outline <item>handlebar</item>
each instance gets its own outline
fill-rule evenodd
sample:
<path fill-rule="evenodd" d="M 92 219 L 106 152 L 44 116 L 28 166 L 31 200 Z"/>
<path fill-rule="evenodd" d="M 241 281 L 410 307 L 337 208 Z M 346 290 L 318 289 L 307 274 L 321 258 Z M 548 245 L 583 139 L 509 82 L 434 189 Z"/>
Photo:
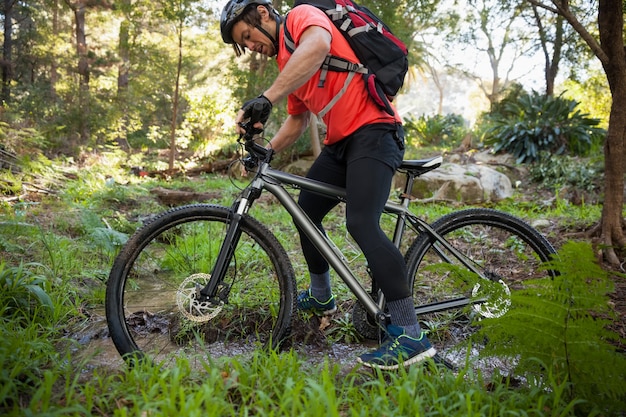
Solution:
<path fill-rule="evenodd" d="M 239 125 L 245 132 L 239 136 L 238 142 L 243 142 L 244 147 L 250 155 L 243 162 L 247 169 L 253 169 L 258 165 L 258 161 L 260 160 L 267 163 L 271 162 L 274 154 L 274 151 L 256 143 L 255 136 L 263 132 L 263 129 L 255 128 L 253 125 L 252 121 L 238 123 Z"/>

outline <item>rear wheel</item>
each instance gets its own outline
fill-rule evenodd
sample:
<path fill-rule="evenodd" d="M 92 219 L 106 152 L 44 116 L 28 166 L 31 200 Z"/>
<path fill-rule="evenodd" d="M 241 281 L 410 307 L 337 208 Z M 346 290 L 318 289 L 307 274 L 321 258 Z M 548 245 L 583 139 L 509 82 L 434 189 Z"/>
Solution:
<path fill-rule="evenodd" d="M 117 257 L 109 277 L 106 295 L 106 314 L 111 337 L 120 355 L 133 358 L 147 358 L 160 362 L 182 355 L 197 359 L 207 359 L 244 353 L 258 346 L 277 347 L 288 336 L 295 307 L 295 288 L 294 272 L 285 250 L 270 231 L 251 217 L 245 215 L 240 224 L 241 235 L 224 279 L 218 286 L 218 294 L 211 300 L 201 302 L 197 292 L 208 283 L 231 218 L 231 211 L 225 207 L 209 205 L 191 205 L 170 210 L 160 215 L 141 228 L 131 237 Z"/>
<path fill-rule="evenodd" d="M 407 266 L 419 321 L 428 332 L 430 341 L 437 349 L 441 358 L 451 364 L 462 365 L 466 359 L 475 359 L 484 341 L 471 339 L 477 321 L 485 317 L 499 317 L 516 306 L 511 305 L 510 292 L 522 288 L 526 280 L 548 278 L 553 274 L 541 266 L 555 254 L 554 249 L 546 239 L 528 224 L 508 214 L 488 209 L 471 209 L 451 213 L 432 224 L 432 228 L 456 249 L 488 279 L 481 279 L 471 272 L 429 235 L 423 234 L 415 241 L 407 253 Z M 467 306 L 436 312 L 428 312 L 429 307 L 420 307 L 445 302 L 453 303 L 451 299 Z M 492 367 L 507 367 L 492 360 Z"/>

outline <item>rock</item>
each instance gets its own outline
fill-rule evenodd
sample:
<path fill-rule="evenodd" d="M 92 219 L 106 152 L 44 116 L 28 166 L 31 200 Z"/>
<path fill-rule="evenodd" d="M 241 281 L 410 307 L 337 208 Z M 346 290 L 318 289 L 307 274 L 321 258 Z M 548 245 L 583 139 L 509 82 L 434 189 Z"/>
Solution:
<path fill-rule="evenodd" d="M 551 222 L 549 220 L 545 219 L 536 219 L 538 220 L 534 220 L 531 224 L 532 227 L 536 229 L 543 229 L 547 228 L 551 226 Z"/>
<path fill-rule="evenodd" d="M 512 196 L 513 190 L 511 182 L 507 176 L 487 166 L 473 164 L 463 165 L 444 163 L 441 167 L 416 179 L 412 192 L 413 196 L 420 199 L 429 198 L 440 190 L 439 198 L 455 201 L 471 203 L 490 201 L 498 201 Z"/>
<path fill-rule="evenodd" d="M 457 158 L 458 163 L 445 163 L 440 167 L 416 179 L 411 195 L 419 199 L 431 198 L 438 191 L 437 199 L 441 199 L 455 201 L 471 203 L 490 201 L 495 202 L 512 196 L 513 188 L 509 177 L 483 164 L 493 163 L 497 165 L 509 164 L 509 161 L 500 156 L 496 156 L 485 152 L 480 154 L 476 153 L 461 160 Z M 288 165 L 284 170 L 297 175 L 306 175 L 313 161 L 309 158 L 302 158 Z M 394 187 L 399 188 L 403 186 L 405 181 L 404 173 L 396 176 Z M 447 156 L 444 160 L 450 159 Z"/>
<path fill-rule="evenodd" d="M 283 168 L 284 171 L 295 175 L 306 176 L 314 160 L 315 159 L 304 157 L 291 163 Z"/>

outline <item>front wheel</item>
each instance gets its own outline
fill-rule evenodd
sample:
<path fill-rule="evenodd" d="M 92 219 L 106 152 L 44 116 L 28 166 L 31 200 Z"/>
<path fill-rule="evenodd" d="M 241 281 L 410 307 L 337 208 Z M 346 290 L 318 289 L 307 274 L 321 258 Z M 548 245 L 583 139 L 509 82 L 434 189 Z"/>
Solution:
<path fill-rule="evenodd" d="M 425 232 L 414 242 L 407 253 L 407 266 L 419 321 L 428 332 L 432 344 L 438 349 L 440 357 L 448 364 L 463 365 L 465 360 L 477 358 L 483 341 L 471 339 L 477 321 L 484 317 L 499 317 L 511 309 L 511 291 L 522 288 L 526 280 L 550 277 L 554 273 L 542 267 L 542 263 L 549 261 L 556 251 L 544 237 L 528 224 L 508 214 L 493 210 L 480 208 L 458 211 L 445 216 L 432 224 L 432 228 L 461 254 L 461 258 L 479 270 L 482 278 L 473 273 L 429 234 Z M 491 367 L 505 368 L 508 366 L 491 361 Z"/>
<path fill-rule="evenodd" d="M 217 295 L 211 300 L 198 302 L 197 292 L 212 279 L 211 274 L 232 217 L 231 211 L 225 207 L 199 204 L 176 208 L 161 214 L 137 231 L 128 241 L 114 262 L 107 285 L 106 298 L 106 314 L 111 338 L 120 354 L 126 358 L 142 359 L 147 358 L 157 362 L 168 361 L 180 355 L 202 360 L 244 353 L 260 345 L 276 348 L 290 332 L 292 316 L 295 310 L 295 282 L 293 268 L 284 249 L 272 233 L 257 221 L 246 215 L 240 223 L 241 234 L 223 281 L 219 283 Z"/>

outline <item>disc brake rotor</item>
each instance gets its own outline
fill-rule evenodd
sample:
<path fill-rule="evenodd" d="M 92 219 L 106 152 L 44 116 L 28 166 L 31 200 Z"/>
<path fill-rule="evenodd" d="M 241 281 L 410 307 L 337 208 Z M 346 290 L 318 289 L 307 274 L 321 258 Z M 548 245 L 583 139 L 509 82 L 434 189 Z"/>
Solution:
<path fill-rule="evenodd" d="M 211 274 L 198 273 L 189 276 L 180 285 L 176 293 L 176 302 L 179 310 L 188 320 L 196 322 L 206 322 L 211 320 L 219 314 L 225 304 L 221 301 L 216 303 L 205 300 L 200 301 L 200 290 L 210 281 Z"/>
<path fill-rule="evenodd" d="M 477 298 L 484 297 L 486 301 L 474 304 L 472 306 L 475 311 L 484 317 L 489 318 L 497 318 L 502 316 L 509 310 L 511 303 L 511 292 L 507 284 L 502 280 L 497 281 L 502 287 L 496 291 L 481 289 L 481 284 L 477 283 L 472 290 L 472 298 Z M 485 287 L 492 287 L 489 285 Z"/>

